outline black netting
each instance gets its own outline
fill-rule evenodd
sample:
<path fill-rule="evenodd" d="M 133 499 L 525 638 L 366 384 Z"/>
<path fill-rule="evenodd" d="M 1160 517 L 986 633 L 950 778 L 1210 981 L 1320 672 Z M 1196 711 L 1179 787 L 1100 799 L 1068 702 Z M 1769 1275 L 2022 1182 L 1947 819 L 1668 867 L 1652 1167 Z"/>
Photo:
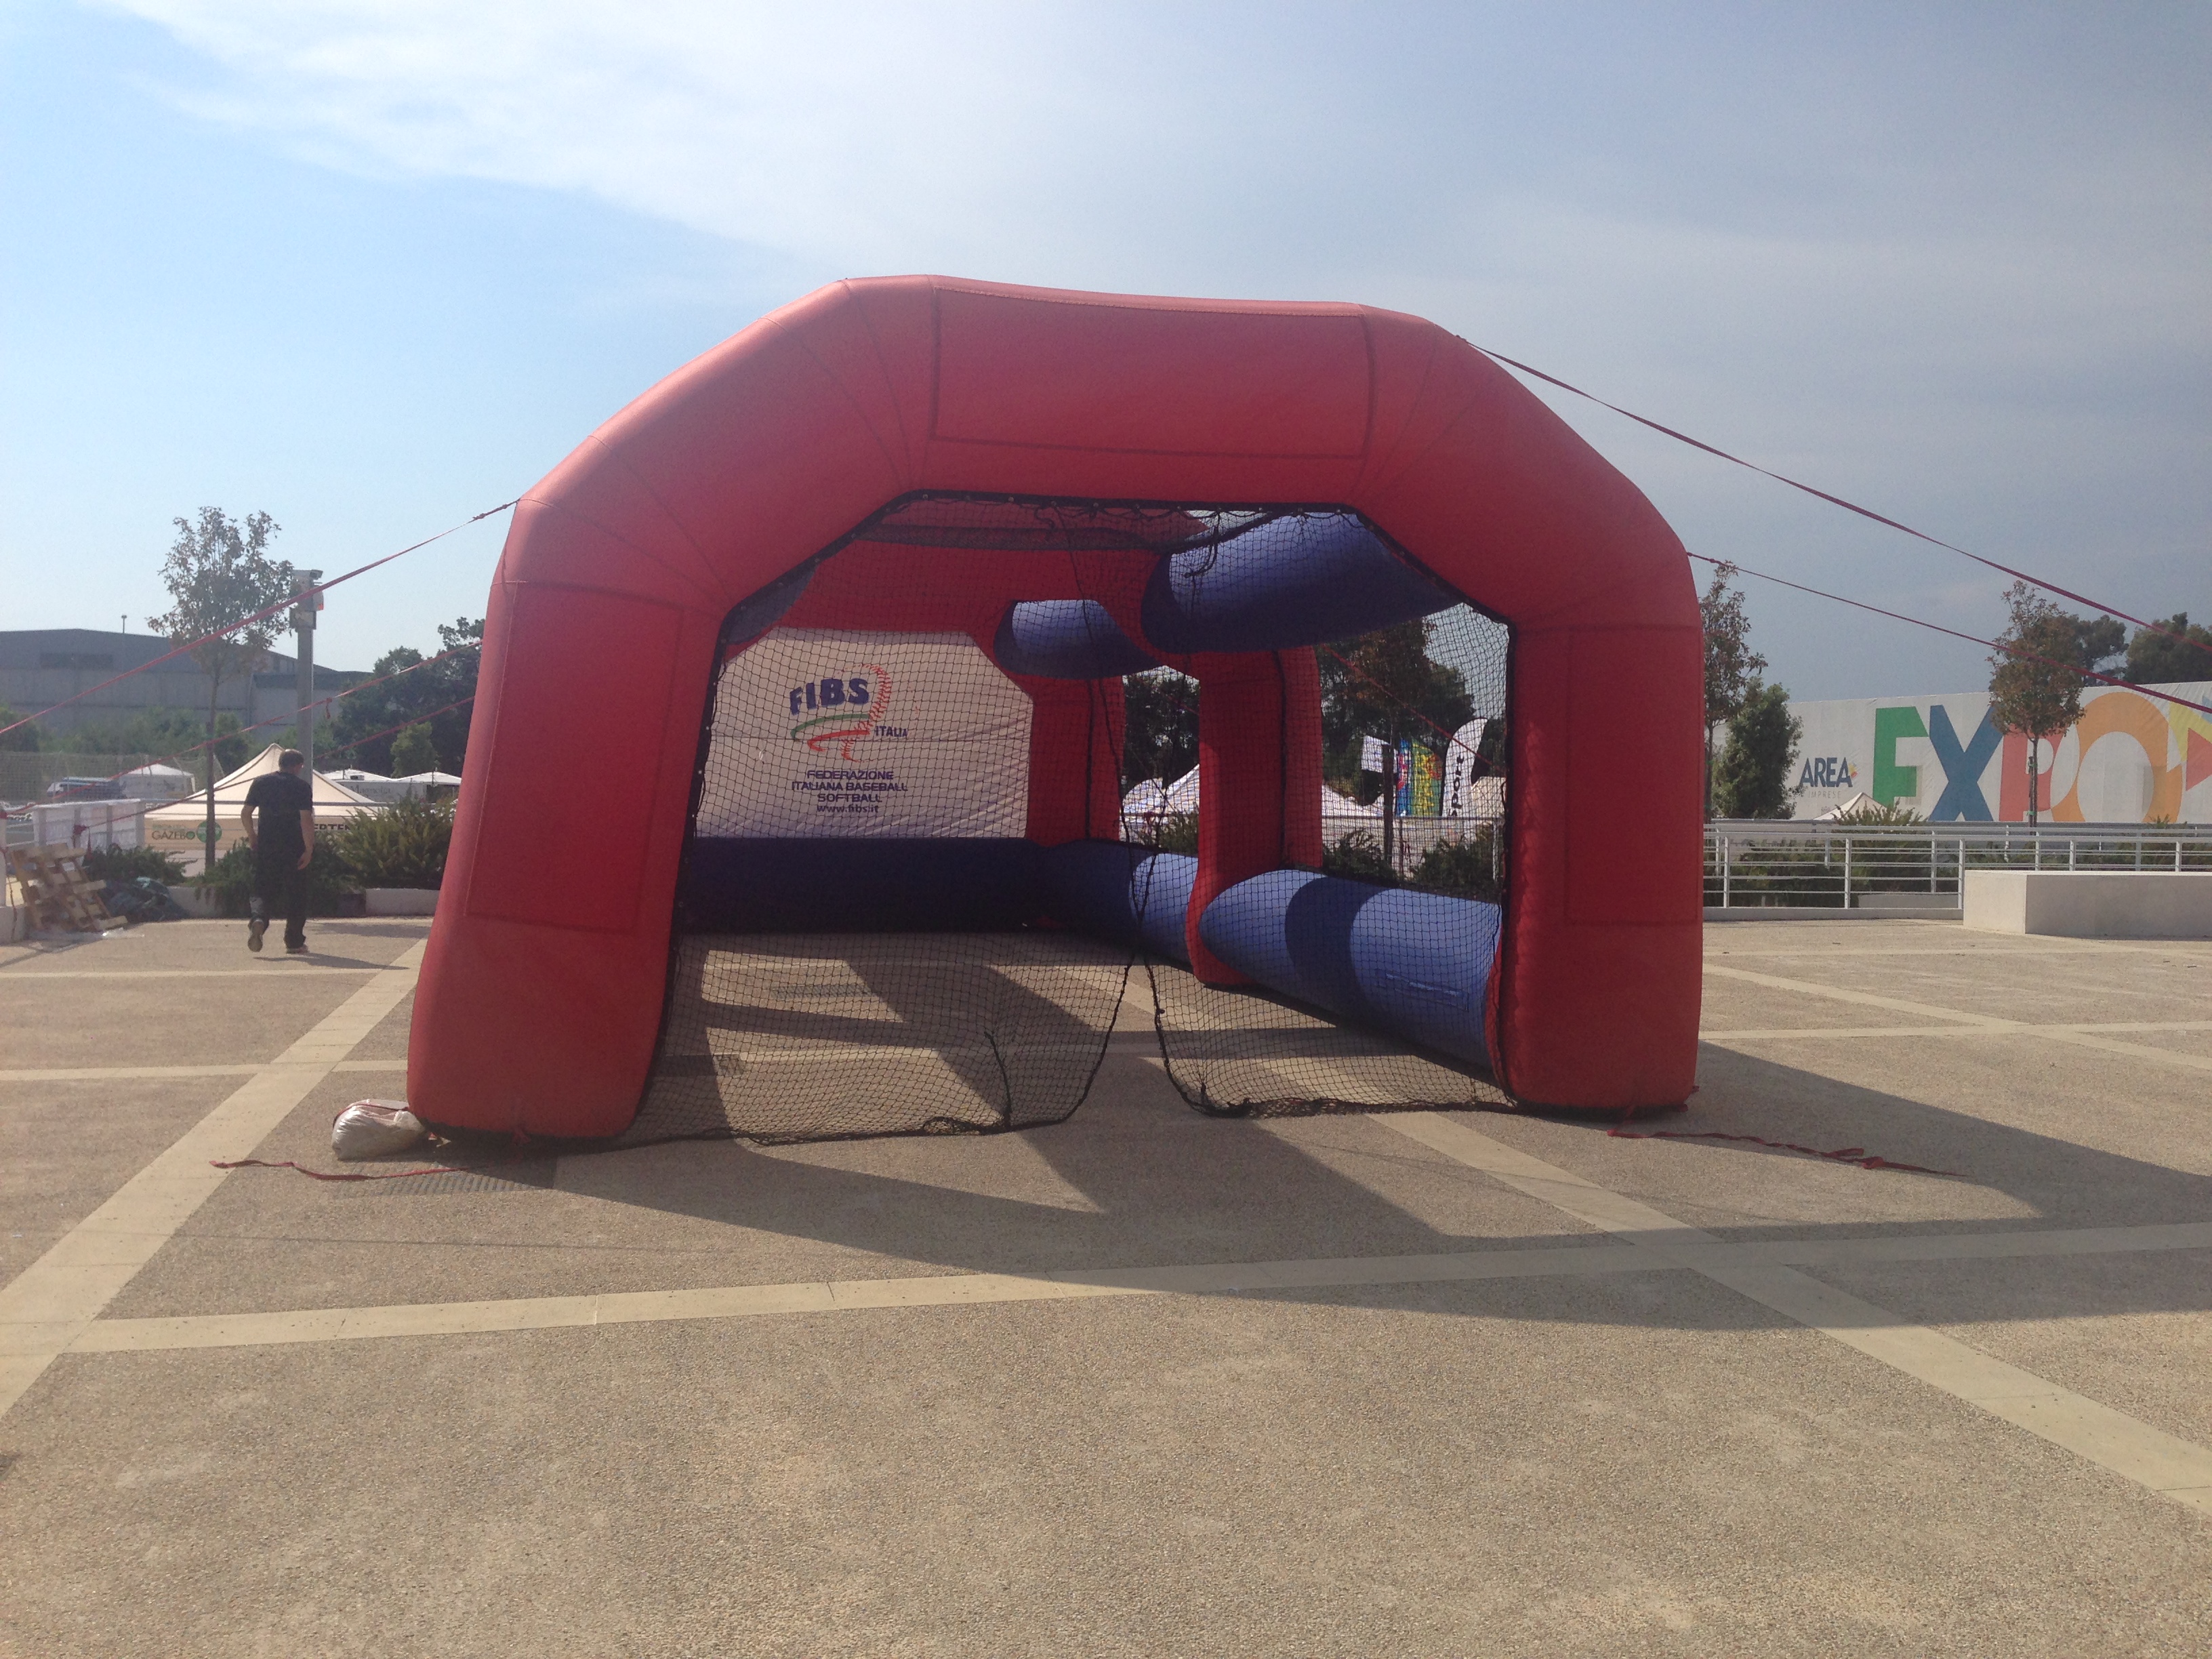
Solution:
<path fill-rule="evenodd" d="M 771 1140 L 1008 1128 L 1060 1121 L 1082 1103 L 1115 1030 L 1152 1031 L 1170 1078 L 1201 1110 L 1267 1114 L 1503 1101 L 1487 1076 L 1481 1007 L 1504 897 L 1506 629 L 1437 585 L 1372 526 L 1341 508 L 1135 506 L 927 495 L 898 503 L 732 612 L 702 742 L 661 1043 L 632 1139 L 725 1133 Z M 1201 818 L 1212 811 L 1237 846 L 1225 863 L 1247 878 L 1201 907 L 1203 939 L 1188 926 Z M 1212 737 L 1229 807 L 1205 804 L 1198 789 L 1199 708 L 1214 696 Z M 1249 970 L 1253 985 L 1205 983 Z"/>
<path fill-rule="evenodd" d="M 1509 629 L 1466 603 L 1431 615 L 1318 647 L 1322 715 L 1322 872 L 1392 892 L 1499 907 L 1494 916 L 1443 904 L 1395 917 L 1396 928 L 1431 945 L 1424 960 L 1452 967 L 1492 956 L 1506 890 L 1504 815 Z M 1205 1112 L 1263 1116 L 1511 1103 L 1483 1062 L 1423 1045 L 1398 1020 L 1383 1026 L 1340 1012 L 1358 991 L 1349 988 L 1328 1009 L 1260 983 L 1226 988 L 1201 982 L 1183 963 L 1148 952 L 1144 974 L 1168 1075 L 1188 1102 Z M 1159 846 L 1195 851 L 1200 801 L 1194 777 L 1132 801 L 1128 835 Z M 1397 972 L 1406 998 L 1435 1002 L 1459 1030 L 1481 1024 L 1485 974 Z M 1185 718 L 1190 746 L 1195 753 L 1195 706 Z M 1179 704 L 1196 688 L 1187 682 L 1172 693 Z"/>

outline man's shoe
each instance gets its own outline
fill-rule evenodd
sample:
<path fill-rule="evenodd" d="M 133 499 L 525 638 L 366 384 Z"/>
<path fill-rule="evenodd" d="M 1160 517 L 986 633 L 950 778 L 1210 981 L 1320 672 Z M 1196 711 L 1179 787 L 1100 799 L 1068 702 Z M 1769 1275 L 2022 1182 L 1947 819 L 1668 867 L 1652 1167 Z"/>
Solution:
<path fill-rule="evenodd" d="M 246 943 L 248 951 L 258 953 L 263 949 L 264 939 L 268 925 L 266 918 L 256 917 L 250 921 Z"/>
<path fill-rule="evenodd" d="M 303 943 L 287 946 L 287 955 L 302 956 L 308 954 L 308 946 Z"/>

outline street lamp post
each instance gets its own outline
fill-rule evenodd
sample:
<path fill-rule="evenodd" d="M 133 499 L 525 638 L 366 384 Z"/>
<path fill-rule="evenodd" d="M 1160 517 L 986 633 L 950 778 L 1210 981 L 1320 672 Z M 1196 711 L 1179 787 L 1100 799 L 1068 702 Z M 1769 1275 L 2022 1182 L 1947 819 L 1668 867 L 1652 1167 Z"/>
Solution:
<path fill-rule="evenodd" d="M 323 601 L 315 586 L 323 574 L 319 569 L 295 571 L 298 597 L 291 618 L 295 633 L 297 658 L 296 710 L 295 726 L 298 748 L 305 758 L 305 771 L 311 782 L 315 773 L 314 732 L 315 708 L 313 647 L 316 612 Z"/>

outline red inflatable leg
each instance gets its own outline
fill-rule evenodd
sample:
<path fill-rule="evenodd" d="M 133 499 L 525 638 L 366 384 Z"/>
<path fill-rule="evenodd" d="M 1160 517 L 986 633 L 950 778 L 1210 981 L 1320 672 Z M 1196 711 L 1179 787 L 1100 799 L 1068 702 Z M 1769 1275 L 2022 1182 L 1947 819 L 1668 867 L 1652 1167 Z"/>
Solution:
<path fill-rule="evenodd" d="M 1200 937 L 1199 921 L 1211 900 L 1232 885 L 1290 862 L 1319 864 L 1319 675 L 1310 650 L 1200 655 L 1191 661 L 1202 686 L 1200 705 L 1200 799 L 1198 872 L 1185 921 L 1193 972 L 1204 982 L 1227 986 L 1247 981 L 1206 949 Z"/>
<path fill-rule="evenodd" d="M 1033 699 L 1027 835 L 1040 845 L 1052 846 L 1087 837 L 1119 838 L 1119 760 L 1122 726 L 1120 682 L 1055 681 L 1023 677 L 1015 680 Z"/>

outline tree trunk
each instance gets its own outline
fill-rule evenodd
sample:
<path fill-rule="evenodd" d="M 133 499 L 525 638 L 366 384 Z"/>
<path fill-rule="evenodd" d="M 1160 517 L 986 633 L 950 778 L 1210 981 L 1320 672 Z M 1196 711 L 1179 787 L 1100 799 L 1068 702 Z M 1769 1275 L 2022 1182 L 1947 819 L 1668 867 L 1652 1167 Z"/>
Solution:
<path fill-rule="evenodd" d="M 2039 769 L 2039 736 L 2031 733 L 2027 750 L 2027 807 L 2028 825 L 2034 827 L 2038 822 L 2038 786 Z"/>

